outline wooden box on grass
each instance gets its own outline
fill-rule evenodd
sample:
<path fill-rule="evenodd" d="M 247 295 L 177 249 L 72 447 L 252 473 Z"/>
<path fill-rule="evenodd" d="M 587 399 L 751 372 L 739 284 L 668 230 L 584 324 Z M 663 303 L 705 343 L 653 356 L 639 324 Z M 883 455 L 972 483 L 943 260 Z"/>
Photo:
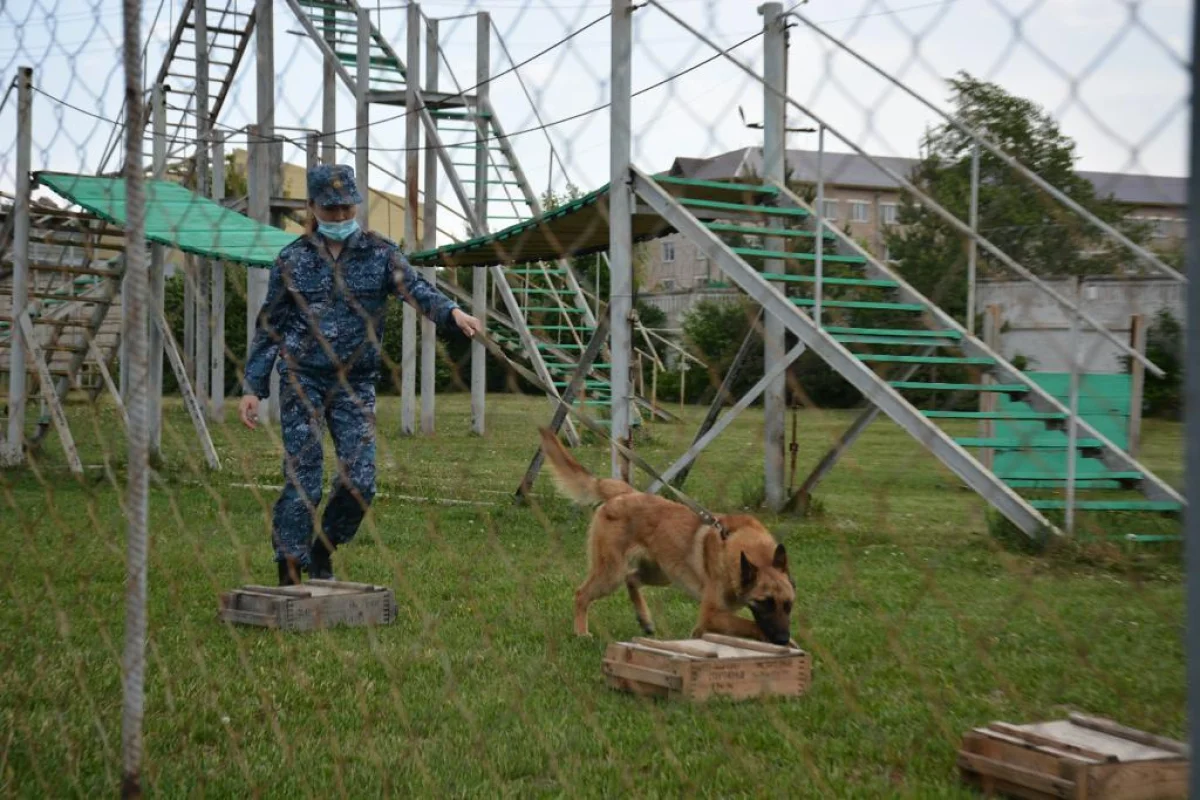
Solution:
<path fill-rule="evenodd" d="M 658 640 L 639 637 L 630 642 L 615 642 L 607 647 L 602 666 L 608 684 L 614 688 L 642 695 L 703 700 L 716 696 L 740 699 L 769 696 L 798 696 L 807 691 L 811 681 L 811 657 L 806 651 L 756 641 L 714 634 L 705 634 L 702 639 Z"/>
<path fill-rule="evenodd" d="M 390 624 L 396 619 L 397 607 L 393 591 L 384 586 L 338 581 L 313 580 L 296 586 L 280 587 L 249 585 L 221 594 L 219 600 L 219 616 L 223 621 L 294 631 L 302 631 L 335 626 L 365 626 Z"/>
<path fill-rule="evenodd" d="M 1136 730 L 1102 718 L 1073 714 L 1067 719 L 1020 726 L 999 722 L 966 733 L 957 759 L 963 778 L 988 793 L 1025 798 L 1073 798 L 1077 800 L 1149 800 L 1153 798 L 1185 798 L 1187 794 L 1188 749 L 1184 743 Z"/>

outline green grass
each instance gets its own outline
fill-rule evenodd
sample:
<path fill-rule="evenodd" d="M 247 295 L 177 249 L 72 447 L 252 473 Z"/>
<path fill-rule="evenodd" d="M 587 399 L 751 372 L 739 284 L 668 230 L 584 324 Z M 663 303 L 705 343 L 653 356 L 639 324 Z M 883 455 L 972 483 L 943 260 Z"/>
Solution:
<path fill-rule="evenodd" d="M 213 431 L 226 469 L 207 474 L 181 408 L 168 409 L 164 465 L 151 495 L 150 628 L 145 726 L 145 782 L 153 796 L 476 796 L 970 797 L 957 781 L 954 752 L 962 732 L 992 720 L 1035 721 L 1078 709 L 1176 737 L 1184 730 L 1182 578 L 1178 558 L 1170 548 L 1106 548 L 1101 559 L 1072 553 L 1028 556 L 989 538 L 984 504 L 888 421 L 877 422 L 818 491 L 819 516 L 768 519 L 789 550 L 798 588 L 795 637 L 814 654 L 814 684 L 808 696 L 794 700 L 697 705 L 644 701 L 606 689 L 599 666 L 606 642 L 640 635 L 623 592 L 593 608 L 591 640 L 571 635 L 571 596 L 584 572 L 585 513 L 553 497 L 540 479 L 533 507 L 514 507 L 509 497 L 534 450 L 534 426 L 549 417 L 549 405 L 538 399 L 490 397 L 487 437 L 469 436 L 467 397 L 439 397 L 437 436 L 400 439 L 396 399 L 380 402 L 380 496 L 356 542 L 337 554 L 338 576 L 394 586 L 401 610 L 393 626 L 292 635 L 225 626 L 216 620 L 216 594 L 244 582 L 273 582 L 267 517 L 279 478 L 278 436 L 222 424 Z M 71 407 L 70 416 L 89 475 L 73 480 L 51 435 L 32 469 L 0 472 L 0 515 L 5 530 L 0 615 L 0 794 L 27 797 L 112 794 L 119 782 L 124 566 L 122 431 L 110 408 Z M 761 413 L 752 410 L 734 424 L 694 469 L 686 487 L 701 503 L 729 511 L 761 492 Z M 809 411 L 799 417 L 801 477 L 850 420 L 851 414 Z M 685 425 L 653 425 L 638 447 L 662 468 L 688 445 L 703 410 L 687 409 Z M 1181 475 L 1178 426 L 1150 422 L 1145 437 L 1145 461 L 1171 480 Z M 673 590 L 647 592 L 662 637 L 687 637 L 696 606 Z M 608 452 L 593 444 L 579 453 L 586 464 L 603 468 Z"/>

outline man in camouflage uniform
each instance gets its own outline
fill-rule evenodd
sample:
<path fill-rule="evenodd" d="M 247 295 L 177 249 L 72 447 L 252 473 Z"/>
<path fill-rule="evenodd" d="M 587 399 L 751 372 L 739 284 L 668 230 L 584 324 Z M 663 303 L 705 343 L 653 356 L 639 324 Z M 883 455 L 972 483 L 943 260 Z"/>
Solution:
<path fill-rule="evenodd" d="M 238 409 L 245 425 L 255 429 L 259 399 L 268 397 L 271 367 L 278 360 L 285 485 L 273 511 L 273 542 L 281 586 L 300 582 L 300 570 L 307 569 L 311 578 L 333 579 L 331 553 L 353 538 L 375 493 L 375 384 L 378 379 L 387 300 L 393 294 L 413 304 L 445 333 L 452 323 L 467 336 L 474 336 L 483 326 L 423 278 L 408 263 L 397 244 L 377 234 L 359 228 L 355 218 L 361 198 L 352 168 L 344 165 L 321 165 L 308 171 L 309 210 L 313 217 L 306 235 L 283 248 L 271 270 L 267 293 L 246 363 L 244 395 Z M 315 531 L 315 511 L 321 500 L 323 479 L 323 428 L 327 423 L 334 442 L 339 466 L 319 532 Z"/>

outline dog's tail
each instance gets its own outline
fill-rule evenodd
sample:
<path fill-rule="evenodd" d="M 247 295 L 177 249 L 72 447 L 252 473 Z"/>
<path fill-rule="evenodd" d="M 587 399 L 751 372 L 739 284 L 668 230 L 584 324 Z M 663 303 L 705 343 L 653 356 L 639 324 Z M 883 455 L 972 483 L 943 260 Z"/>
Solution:
<path fill-rule="evenodd" d="M 637 492 L 635 488 L 623 481 L 597 478 L 575 459 L 561 443 L 555 433 L 542 426 L 539 430 L 541 437 L 543 450 L 555 484 L 561 493 L 579 505 L 590 505 L 609 500 L 620 495 Z"/>

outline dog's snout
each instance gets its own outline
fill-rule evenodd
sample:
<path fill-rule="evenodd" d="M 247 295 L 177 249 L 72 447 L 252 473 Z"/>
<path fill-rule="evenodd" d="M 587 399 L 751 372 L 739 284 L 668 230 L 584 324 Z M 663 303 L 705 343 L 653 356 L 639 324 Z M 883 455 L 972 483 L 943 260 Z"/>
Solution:
<path fill-rule="evenodd" d="M 786 632 L 779 633 L 776 633 L 771 636 L 771 642 L 776 645 L 785 646 L 789 644 L 790 640 L 790 635 Z"/>

